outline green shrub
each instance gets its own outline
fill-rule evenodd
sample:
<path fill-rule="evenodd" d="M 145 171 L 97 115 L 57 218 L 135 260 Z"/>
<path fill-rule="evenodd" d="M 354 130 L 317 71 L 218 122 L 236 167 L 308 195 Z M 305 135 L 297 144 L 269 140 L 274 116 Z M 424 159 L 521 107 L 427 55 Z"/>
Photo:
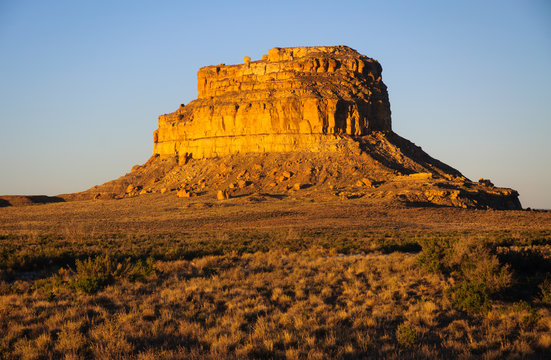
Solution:
<path fill-rule="evenodd" d="M 83 291 L 88 294 L 92 294 L 97 292 L 105 287 L 111 280 L 107 277 L 82 277 L 75 279 L 72 285 L 77 290 Z"/>
<path fill-rule="evenodd" d="M 396 332 L 396 336 L 398 344 L 402 347 L 407 349 L 411 349 L 418 341 L 418 335 L 416 329 L 407 323 L 403 323 L 398 326 Z"/>
<path fill-rule="evenodd" d="M 450 249 L 449 242 L 444 240 L 429 239 L 421 241 L 422 251 L 418 258 L 418 262 L 421 266 L 421 267 L 430 272 L 443 272 L 448 270 L 448 264 L 447 259 L 449 255 Z"/>
<path fill-rule="evenodd" d="M 140 280 L 144 280 L 149 276 L 154 273 L 154 260 L 150 257 L 144 263 L 141 259 L 134 263 L 129 257 L 120 263 L 114 258 L 107 255 L 100 256 L 93 258 L 88 257 L 85 261 L 76 260 L 76 270 L 72 272 L 74 275 L 72 279 L 71 285 L 74 289 L 82 291 L 89 294 L 95 293 L 103 288 L 113 282 L 115 278 L 126 278 L 132 281 Z"/>
<path fill-rule="evenodd" d="M 38 280 L 34 282 L 33 287 L 32 285 L 33 290 L 37 291 L 44 295 L 49 302 L 51 298 L 52 299 L 56 297 L 54 296 L 59 292 L 60 288 L 64 286 L 64 280 L 61 275 L 66 270 L 60 269 L 59 273 L 57 273 L 52 276 L 48 278 Z"/>
<path fill-rule="evenodd" d="M 518 313 L 524 313 L 524 316 L 522 318 L 522 324 L 528 327 L 535 326 L 541 318 L 542 316 L 538 313 L 537 309 L 525 301 L 520 301 L 512 305 L 512 310 Z"/>
<path fill-rule="evenodd" d="M 541 295 L 541 302 L 547 305 L 551 305 L 551 280 L 547 279 L 539 286 L 539 287 Z"/>
<path fill-rule="evenodd" d="M 148 257 L 145 262 L 138 260 L 135 264 L 131 264 L 130 259 L 126 259 L 126 265 L 124 266 L 127 270 L 128 278 L 133 281 L 139 280 L 140 281 L 144 281 L 146 278 L 155 273 L 154 264 L 154 260 L 152 257 Z"/>
<path fill-rule="evenodd" d="M 462 310 L 470 314 L 475 314 L 484 313 L 490 310 L 491 306 L 491 302 L 489 296 L 489 291 L 486 285 L 482 282 L 462 281 L 451 289 L 452 303 L 457 309 Z"/>
<path fill-rule="evenodd" d="M 495 294 L 510 286 L 512 281 L 512 274 L 508 265 L 502 265 L 496 255 L 491 252 L 489 244 L 478 239 L 459 239 L 452 244 L 447 240 L 426 240 L 422 242 L 423 250 L 418 259 L 420 265 L 426 270 L 432 272 L 444 272 L 449 274 L 457 281 L 457 285 L 448 290 L 451 295 L 453 306 L 470 314 L 475 314 L 487 312 L 491 306 L 490 296 Z"/>
<path fill-rule="evenodd" d="M 97 256 L 93 258 L 88 257 L 85 261 L 77 260 L 75 266 L 74 277 L 71 284 L 74 289 L 90 294 L 95 293 L 102 289 L 112 281 L 116 271 L 121 268 L 115 265 L 114 259 L 107 255 L 102 256 Z"/>
<path fill-rule="evenodd" d="M 510 286 L 512 279 L 512 275 L 508 265 L 501 265 L 498 258 L 494 255 L 486 248 L 480 246 L 472 249 L 465 255 L 460 267 L 460 277 L 467 281 L 472 283 L 479 282 L 485 286 L 490 294 L 494 294 Z"/>

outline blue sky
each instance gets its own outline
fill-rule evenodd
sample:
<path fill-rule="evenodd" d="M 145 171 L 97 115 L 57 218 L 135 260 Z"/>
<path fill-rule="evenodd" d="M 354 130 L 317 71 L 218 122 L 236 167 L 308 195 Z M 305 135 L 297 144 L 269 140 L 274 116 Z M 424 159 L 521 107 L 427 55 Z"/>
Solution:
<path fill-rule="evenodd" d="M 489 178 L 497 185 L 518 189 L 524 207 L 551 208 L 551 1 L 280 1 L 274 2 L 240 1 L 50 1 L 0 0 L 0 194 L 55 194 L 80 191 L 123 175 L 134 165 L 144 163 L 152 152 L 152 132 L 157 128 L 157 115 L 174 111 L 180 105 L 196 98 L 196 73 L 199 67 L 223 62 L 229 64 L 242 62 L 245 55 L 257 60 L 272 47 L 344 44 L 380 61 L 383 67 L 383 80 L 389 88 L 394 131 L 421 146 L 431 155 L 459 170 L 470 179 Z"/>

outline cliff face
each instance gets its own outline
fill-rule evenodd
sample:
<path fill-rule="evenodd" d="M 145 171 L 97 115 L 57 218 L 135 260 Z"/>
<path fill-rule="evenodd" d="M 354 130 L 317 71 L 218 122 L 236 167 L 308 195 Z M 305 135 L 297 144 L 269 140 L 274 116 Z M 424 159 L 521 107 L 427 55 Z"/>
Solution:
<path fill-rule="evenodd" d="M 201 68 L 197 74 L 198 99 L 172 113 L 159 117 L 159 128 L 154 134 L 154 154 L 198 158 L 221 156 L 235 153 L 254 152 L 281 152 L 308 149 L 315 151 L 326 141 L 337 138 L 341 135 L 360 136 L 373 131 L 391 131 L 391 114 L 386 87 L 381 79 L 382 68 L 376 60 L 367 57 L 346 46 L 326 47 L 273 48 L 260 61 L 252 61 L 246 56 L 245 63 L 237 65 L 218 65 Z"/>

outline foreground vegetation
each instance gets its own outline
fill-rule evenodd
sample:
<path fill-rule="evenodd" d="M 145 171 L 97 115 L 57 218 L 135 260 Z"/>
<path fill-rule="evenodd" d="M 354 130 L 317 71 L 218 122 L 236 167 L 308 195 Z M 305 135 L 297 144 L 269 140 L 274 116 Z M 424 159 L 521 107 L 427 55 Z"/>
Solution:
<path fill-rule="evenodd" d="M 550 285 L 551 213 L 532 211 L 480 211 L 446 208 L 414 208 L 368 200 L 315 197 L 297 194 L 247 196 L 219 202 L 205 195 L 182 200 L 171 194 L 152 194 L 115 201 L 85 201 L 0 209 L 0 359 L 93 359 L 324 358 L 549 358 L 551 343 L 551 294 Z"/>
<path fill-rule="evenodd" d="M 272 358 L 276 359 L 396 357 L 404 358 L 501 357 L 546 358 L 551 350 L 551 258 L 547 252 L 551 244 L 551 232 L 546 230 L 500 231 L 431 231 L 300 229 L 289 228 L 270 232 L 246 230 L 173 232 L 153 235 L 67 231 L 46 234 L 36 233 L 0 236 L 0 356 L 5 359 L 88 358 L 108 359 L 123 358 L 150 359 L 166 358 Z"/>

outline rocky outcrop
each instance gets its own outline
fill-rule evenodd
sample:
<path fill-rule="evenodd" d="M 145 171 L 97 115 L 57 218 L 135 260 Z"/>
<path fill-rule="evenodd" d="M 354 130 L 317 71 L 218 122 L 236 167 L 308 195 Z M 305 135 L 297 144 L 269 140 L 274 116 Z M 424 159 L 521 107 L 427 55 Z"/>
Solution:
<path fill-rule="evenodd" d="M 382 68 L 377 61 L 362 55 L 347 46 L 274 48 L 256 62 L 245 56 L 244 64 L 207 66 L 198 71 L 198 98 L 174 112 L 159 117 L 159 128 L 155 131 L 153 155 L 146 164 L 133 167 L 130 173 L 118 179 L 77 194 L 62 195 L 64 199 L 107 199 L 139 196 L 150 193 L 173 193 L 184 201 L 199 201 L 203 197 L 232 201 L 251 196 L 256 199 L 279 198 L 286 196 L 316 198 L 337 197 L 341 199 L 363 199 L 367 201 L 387 201 L 416 206 L 447 206 L 488 209 L 521 209 L 517 191 L 496 187 L 488 180 L 470 181 L 458 171 L 426 154 L 421 148 L 392 132 L 390 107 L 386 87 L 381 79 Z"/>
<path fill-rule="evenodd" d="M 373 131 L 391 131 L 390 107 L 386 87 L 381 79 L 382 68 L 376 60 L 367 57 L 346 46 L 327 47 L 272 48 L 260 61 L 252 61 L 246 56 L 244 64 L 208 66 L 200 69 L 197 76 L 198 98 L 174 112 L 159 117 L 159 128 L 154 134 L 154 154 L 184 158 L 200 158 L 220 156 L 237 153 L 263 152 L 280 152 L 301 150 L 322 151 L 327 141 L 337 139 L 342 135 L 361 136 Z"/>

